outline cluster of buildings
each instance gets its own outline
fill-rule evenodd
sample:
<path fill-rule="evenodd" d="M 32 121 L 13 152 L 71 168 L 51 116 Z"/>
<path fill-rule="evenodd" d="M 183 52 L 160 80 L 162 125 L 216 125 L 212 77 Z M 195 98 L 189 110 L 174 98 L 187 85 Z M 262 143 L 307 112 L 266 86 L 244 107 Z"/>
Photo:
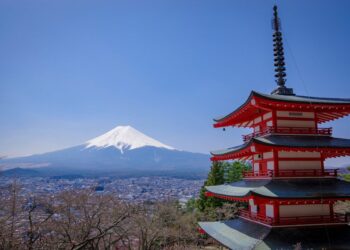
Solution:
<path fill-rule="evenodd" d="M 2 176 L 0 179 L 0 187 L 5 187 L 11 185 L 15 180 L 21 189 L 21 194 L 27 197 L 34 195 L 55 194 L 65 191 L 74 190 L 92 190 L 102 194 L 113 194 L 125 201 L 132 202 L 149 202 L 163 200 L 178 200 L 184 202 L 192 198 L 197 197 L 200 189 L 203 184 L 204 180 L 196 180 L 182 179 L 167 177 L 150 177 L 128 178 L 120 179 L 112 177 L 86 178 L 63 178 L 41 177 L 29 177 L 15 178 Z"/>
<path fill-rule="evenodd" d="M 117 179 L 109 183 L 105 183 L 105 192 L 113 193 L 123 200 L 132 201 L 154 201 L 171 199 L 172 200 L 179 200 L 184 201 L 198 196 L 200 188 L 203 184 L 204 180 L 193 180 L 181 179 L 165 177 L 142 177 L 138 178 Z"/>

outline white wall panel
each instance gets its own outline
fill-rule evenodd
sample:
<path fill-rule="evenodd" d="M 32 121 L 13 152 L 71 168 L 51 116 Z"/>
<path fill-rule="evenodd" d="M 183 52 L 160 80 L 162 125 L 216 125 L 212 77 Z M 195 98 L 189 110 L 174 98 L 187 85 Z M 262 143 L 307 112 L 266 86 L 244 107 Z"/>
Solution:
<path fill-rule="evenodd" d="M 265 159 L 269 159 L 273 158 L 273 152 L 264 152 L 263 155 L 264 160 Z"/>
<path fill-rule="evenodd" d="M 288 217 L 299 216 L 328 215 L 330 214 L 329 204 L 311 204 L 309 205 L 281 205 L 279 208 L 280 217 Z"/>
<path fill-rule="evenodd" d="M 250 206 L 251 210 L 249 210 L 253 213 L 257 213 L 257 205 L 252 205 Z"/>
<path fill-rule="evenodd" d="M 290 120 L 283 120 L 279 119 L 281 120 L 277 120 L 277 127 L 287 127 L 304 128 L 313 128 L 315 127 L 315 123 L 314 121 L 310 121 Z"/>
<path fill-rule="evenodd" d="M 269 204 L 266 204 L 266 216 L 273 218 L 274 216 L 274 206 Z"/>
<path fill-rule="evenodd" d="M 279 161 L 279 169 L 282 170 L 291 170 L 296 169 L 294 170 L 311 169 L 321 169 L 321 161 Z"/>
<path fill-rule="evenodd" d="M 283 151 L 279 151 L 278 153 L 278 157 L 283 158 L 320 158 L 321 156 L 322 155 L 318 152 L 301 152 Z"/>
<path fill-rule="evenodd" d="M 259 163 L 254 163 L 254 171 L 257 172 L 259 171 Z"/>
<path fill-rule="evenodd" d="M 267 169 L 270 170 L 274 170 L 274 161 L 268 161 L 267 164 Z"/>
<path fill-rule="evenodd" d="M 276 113 L 277 117 L 283 117 L 300 118 L 314 118 L 315 116 L 314 112 L 304 112 L 288 111 L 277 111 Z"/>

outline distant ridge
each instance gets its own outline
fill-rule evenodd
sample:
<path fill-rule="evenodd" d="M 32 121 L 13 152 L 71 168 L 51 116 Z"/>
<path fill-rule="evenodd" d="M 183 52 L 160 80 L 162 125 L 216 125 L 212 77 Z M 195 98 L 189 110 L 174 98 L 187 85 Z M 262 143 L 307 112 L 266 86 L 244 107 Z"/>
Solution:
<path fill-rule="evenodd" d="M 188 152 L 176 149 L 160 142 L 144 134 L 130 126 L 118 126 L 113 129 L 82 144 L 77 146 L 51 152 L 23 157 L 3 159 L 0 160 L 0 164 L 5 169 L 21 168 L 24 169 L 34 169 L 40 175 L 52 176 L 59 175 L 109 175 L 111 174 L 129 176 L 130 175 L 144 176 L 151 175 L 161 175 L 186 176 L 198 175 L 205 176 L 209 168 L 210 162 L 209 155 L 205 154 Z M 25 174 L 21 169 L 16 171 L 21 171 Z"/>
<path fill-rule="evenodd" d="M 4 171 L 1 175 L 14 177 L 21 176 L 35 176 L 39 174 L 39 172 L 33 169 L 32 169 L 14 168 L 12 169 L 11 169 Z"/>

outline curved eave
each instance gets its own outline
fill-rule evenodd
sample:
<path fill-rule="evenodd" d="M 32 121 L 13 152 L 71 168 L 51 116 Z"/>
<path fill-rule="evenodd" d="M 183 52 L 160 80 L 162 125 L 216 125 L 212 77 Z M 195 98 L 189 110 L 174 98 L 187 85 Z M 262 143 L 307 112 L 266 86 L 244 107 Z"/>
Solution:
<path fill-rule="evenodd" d="M 213 126 L 216 128 L 231 126 L 235 126 L 237 122 L 236 120 L 243 120 L 241 119 L 236 119 L 239 117 L 246 116 L 250 116 L 246 114 L 248 114 L 255 111 L 256 109 L 252 104 L 252 99 L 254 95 L 254 91 L 252 91 L 246 101 L 240 106 L 232 112 L 224 116 L 217 118 L 213 118 L 214 122 L 215 122 Z M 240 126 L 244 127 L 248 127 L 252 125 L 247 123 Z"/>
<path fill-rule="evenodd" d="M 294 199 L 299 200 L 321 199 L 336 200 L 350 200 L 350 183 L 340 180 L 327 180 L 321 179 L 317 180 L 302 180 L 285 180 L 243 181 L 236 182 L 230 185 L 206 186 L 206 196 L 210 197 L 214 197 L 226 200 L 237 201 L 247 201 L 251 198 L 258 197 L 269 199 L 273 199 L 282 201 Z"/>
<path fill-rule="evenodd" d="M 248 141 L 250 142 L 234 147 L 233 147 L 226 149 L 215 151 L 210 152 L 212 156 L 211 159 L 213 161 L 220 161 L 234 159 L 245 159 L 249 158 L 252 153 L 250 146 L 253 142 L 253 140 Z"/>
<path fill-rule="evenodd" d="M 343 201 L 349 201 L 350 199 L 350 195 L 346 196 L 343 195 L 339 196 L 323 196 L 323 195 L 308 197 L 286 197 L 272 196 L 268 196 L 261 194 L 258 192 L 251 191 L 246 194 L 245 196 L 241 196 L 229 194 L 222 194 L 214 193 L 209 191 L 205 193 L 207 197 L 214 197 L 220 199 L 229 201 L 242 202 L 248 202 L 250 198 L 255 198 L 259 197 L 271 200 L 277 200 L 281 202 L 281 204 L 287 203 L 288 201 L 293 200 L 300 200 L 300 202 L 307 200 L 314 200 L 323 199 L 326 203 L 326 200 Z"/>
<path fill-rule="evenodd" d="M 297 242 L 301 242 L 302 246 L 309 249 L 348 249 L 350 242 L 350 227 L 346 225 L 314 227 L 300 227 L 272 228 L 242 219 L 239 218 L 231 220 L 212 222 L 199 222 L 199 225 L 203 231 L 220 243 L 230 249 L 294 249 Z"/>
<path fill-rule="evenodd" d="M 239 146 L 211 152 L 212 157 L 211 158 L 212 161 L 219 161 L 241 159 L 241 160 L 250 159 L 253 153 L 260 152 L 270 151 L 276 149 L 287 151 L 314 151 L 322 153 L 326 158 L 338 157 L 350 155 L 350 139 L 345 139 L 329 137 L 313 136 L 288 136 L 270 135 L 268 136 L 253 138 L 248 142 Z"/>
<path fill-rule="evenodd" d="M 245 127 L 250 127 L 254 125 L 249 122 L 256 117 L 257 113 L 256 112 L 258 106 L 260 109 L 271 110 L 278 109 L 280 110 L 313 111 L 317 113 L 317 122 L 322 123 L 341 118 L 350 114 L 350 99 L 338 98 L 325 98 L 317 97 L 297 96 L 271 95 L 263 94 L 258 92 L 252 91 L 246 101 L 239 107 L 227 115 L 214 119 L 214 127 L 217 128 L 230 126 Z"/>
<path fill-rule="evenodd" d="M 350 98 L 335 98 L 315 97 L 308 96 L 290 95 L 280 95 L 266 94 L 254 91 L 251 92 L 256 96 L 259 97 L 273 101 L 282 101 L 288 103 L 310 104 L 315 105 L 322 105 L 326 104 L 331 105 L 350 105 Z"/>
<path fill-rule="evenodd" d="M 239 201 L 243 200 L 246 201 L 248 200 L 250 195 L 251 195 L 251 190 L 254 188 L 245 188 L 235 187 L 228 185 L 219 185 L 215 186 L 206 186 L 205 188 L 207 191 L 206 196 L 210 197 L 211 196 L 227 200 L 232 200 Z"/>
<path fill-rule="evenodd" d="M 230 249 L 252 249 L 256 246 L 260 244 L 265 237 L 270 233 L 270 228 L 262 225 L 258 225 L 254 223 L 239 219 L 234 219 L 236 220 L 217 222 L 199 222 L 198 224 L 203 231 L 219 242 L 223 245 Z"/>
<path fill-rule="evenodd" d="M 323 156 L 327 158 L 347 156 L 350 155 L 350 139 L 335 138 L 331 137 L 313 136 L 286 136 L 272 135 L 268 136 L 253 138 L 255 144 L 258 151 L 264 151 L 273 149 L 277 149 L 285 151 L 313 151 L 320 152 Z"/>

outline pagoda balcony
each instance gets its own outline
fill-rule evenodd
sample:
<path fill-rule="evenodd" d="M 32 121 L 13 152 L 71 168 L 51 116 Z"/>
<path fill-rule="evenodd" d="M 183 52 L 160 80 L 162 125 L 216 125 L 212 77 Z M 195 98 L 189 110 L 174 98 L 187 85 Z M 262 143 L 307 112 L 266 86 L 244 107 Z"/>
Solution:
<path fill-rule="evenodd" d="M 263 224 L 274 227 L 275 226 L 288 226 L 303 225 L 336 224 L 346 224 L 350 221 L 347 216 L 342 214 L 334 214 L 333 216 L 329 215 L 304 216 L 282 217 L 278 219 L 266 216 L 259 215 L 254 213 L 250 213 L 249 211 L 245 210 L 241 210 L 239 213 L 239 217 Z"/>
<path fill-rule="evenodd" d="M 332 128 L 305 128 L 285 127 L 266 127 L 266 128 L 260 131 L 254 132 L 250 134 L 247 135 L 243 135 L 243 140 L 244 142 L 248 141 L 253 138 L 271 134 L 275 134 L 294 135 L 319 135 L 328 136 L 332 135 Z"/>
<path fill-rule="evenodd" d="M 258 214 L 249 212 L 250 211 L 244 210 L 240 210 L 239 213 L 239 217 L 245 218 L 249 220 L 255 221 L 263 224 L 272 225 L 274 224 L 274 219 L 270 217 L 266 216 L 262 216 Z"/>
<path fill-rule="evenodd" d="M 328 169 L 322 170 L 312 169 L 310 170 L 279 170 L 277 175 L 276 173 L 276 177 L 337 177 L 338 175 L 338 169 Z"/>
<path fill-rule="evenodd" d="M 244 171 L 242 172 L 243 176 L 243 178 L 266 178 L 273 177 L 273 171 L 271 170 L 267 171 L 261 171 L 257 172 L 253 171 Z"/>
<path fill-rule="evenodd" d="M 313 169 L 309 170 L 305 169 L 306 170 L 279 170 L 278 173 L 274 173 L 272 170 L 255 172 L 256 171 L 243 171 L 243 178 L 262 178 L 281 177 L 289 178 L 292 177 L 337 177 L 338 175 L 338 169 L 327 169 L 323 170 Z"/>

